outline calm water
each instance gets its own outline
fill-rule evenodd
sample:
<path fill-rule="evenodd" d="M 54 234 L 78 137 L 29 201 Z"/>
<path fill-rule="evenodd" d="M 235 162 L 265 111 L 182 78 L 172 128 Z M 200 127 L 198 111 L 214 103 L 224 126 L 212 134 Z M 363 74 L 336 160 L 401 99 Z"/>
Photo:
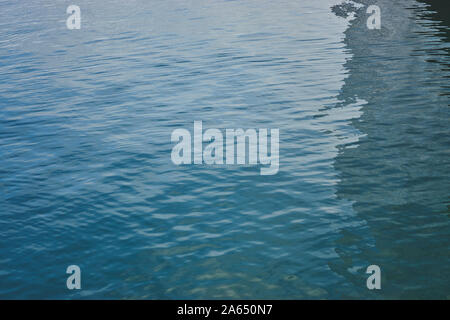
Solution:
<path fill-rule="evenodd" d="M 0 298 L 169 298 L 284 298 L 288 299 L 345 298 L 450 298 L 450 197 L 450 146 L 449 107 L 450 49 L 448 28 L 431 7 L 413 0 L 380 1 L 382 30 L 367 30 L 365 9 L 337 6 L 339 0 L 291 1 L 75 1 L 81 8 L 82 30 L 67 30 L 65 25 L 67 1 L 25 1 L 0 1 Z M 193 120 L 202 120 L 205 128 L 280 128 L 280 170 L 276 176 L 260 176 L 258 167 L 176 166 L 170 161 L 172 131 L 178 127 L 192 130 Z M 365 268 L 373 263 L 382 267 L 382 291 L 367 290 Z M 82 269 L 82 291 L 66 290 L 66 268 L 73 263 Z"/>

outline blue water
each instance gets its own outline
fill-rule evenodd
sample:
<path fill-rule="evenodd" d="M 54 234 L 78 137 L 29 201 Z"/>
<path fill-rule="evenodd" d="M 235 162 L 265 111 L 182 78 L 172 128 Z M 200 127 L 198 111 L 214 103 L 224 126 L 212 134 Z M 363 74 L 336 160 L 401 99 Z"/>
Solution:
<path fill-rule="evenodd" d="M 449 28 L 428 5 L 412 0 L 375 2 L 381 7 L 381 30 L 367 30 L 365 8 L 369 1 L 360 1 L 362 8 L 339 6 L 339 0 L 301 1 L 142 1 L 75 1 L 81 7 L 81 30 L 66 29 L 66 1 L 0 1 L 0 298 L 76 299 L 111 298 L 163 299 L 234 298 L 335 299 L 450 298 L 450 218 Z M 202 120 L 204 128 L 278 128 L 280 132 L 280 167 L 277 175 L 261 176 L 256 166 L 174 165 L 171 160 L 171 132 L 178 127 L 192 130 L 194 120 Z M 66 289 L 66 266 L 77 264 L 82 270 L 82 290 Z M 367 290 L 365 269 L 372 264 L 381 266 L 382 290 Z"/>

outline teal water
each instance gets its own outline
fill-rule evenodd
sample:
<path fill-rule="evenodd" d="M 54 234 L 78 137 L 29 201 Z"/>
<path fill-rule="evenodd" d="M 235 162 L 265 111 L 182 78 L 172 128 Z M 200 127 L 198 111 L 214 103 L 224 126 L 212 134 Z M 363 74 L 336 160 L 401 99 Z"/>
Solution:
<path fill-rule="evenodd" d="M 303 1 L 90 1 L 80 0 L 82 23 L 81 30 L 66 30 L 67 2 L 43 0 L 30 3 L 0 0 L 0 298 L 77 299 L 109 298 L 166 299 L 232 298 L 335 299 L 450 298 L 449 211 L 450 170 L 449 83 L 450 71 L 448 19 L 441 9 L 414 0 L 390 1 L 357 1 L 365 7 L 344 6 L 337 0 Z M 192 130 L 194 120 L 201 120 L 206 128 L 278 128 L 280 132 L 280 167 L 277 175 L 261 176 L 258 167 L 238 166 L 174 165 L 171 160 L 171 132 L 178 127 Z M 69 291 L 66 287 L 66 266 L 78 264 L 82 271 L 82 290 Z M 367 30 L 365 6 L 375 3 L 381 7 L 381 30 Z M 367 290 L 365 269 L 372 264 L 381 266 L 382 290 Z"/>

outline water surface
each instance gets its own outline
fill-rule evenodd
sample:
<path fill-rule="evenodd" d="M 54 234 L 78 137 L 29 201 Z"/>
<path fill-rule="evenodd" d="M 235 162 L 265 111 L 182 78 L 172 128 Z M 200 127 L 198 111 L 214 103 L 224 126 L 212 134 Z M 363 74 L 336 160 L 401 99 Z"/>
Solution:
<path fill-rule="evenodd" d="M 82 14 L 82 30 L 66 30 L 66 2 L 42 0 L 31 3 L 0 1 L 0 298 L 137 298 L 141 299 L 254 298 L 300 299 L 379 298 L 449 298 L 449 144 L 449 61 L 448 28 L 428 5 L 414 1 L 378 1 L 382 14 L 382 30 L 367 30 L 365 8 L 337 10 L 340 1 L 123 1 L 78 1 Z M 170 161 L 172 131 L 178 127 L 192 130 L 193 120 L 201 120 L 206 128 L 278 128 L 280 132 L 280 170 L 276 176 L 260 176 L 258 166 L 176 166 Z M 382 269 L 382 291 L 367 290 L 365 268 L 374 263 Z M 66 268 L 73 263 L 82 269 L 82 291 L 66 290 Z"/>

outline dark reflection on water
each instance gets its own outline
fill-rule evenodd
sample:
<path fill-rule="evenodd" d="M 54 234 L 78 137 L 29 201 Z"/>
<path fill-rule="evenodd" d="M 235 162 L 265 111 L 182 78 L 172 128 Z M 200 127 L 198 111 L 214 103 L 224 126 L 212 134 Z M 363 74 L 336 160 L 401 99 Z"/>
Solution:
<path fill-rule="evenodd" d="M 337 242 L 337 250 L 342 260 L 332 265 L 332 269 L 356 284 L 366 275 L 352 272 L 352 267 L 358 265 L 378 264 L 382 271 L 382 291 L 370 294 L 362 290 L 350 294 L 349 297 L 409 298 L 449 298 L 450 282 L 449 254 L 450 250 L 449 217 L 450 164 L 449 87 L 449 67 L 448 18 L 444 23 L 440 18 L 449 12 L 433 13 L 432 7 L 410 1 L 377 1 L 382 10 L 382 28 L 368 33 L 365 27 L 365 9 L 357 11 L 356 18 L 346 32 L 345 43 L 353 55 L 344 66 L 350 71 L 339 98 L 345 104 L 360 98 L 368 102 L 363 107 L 361 117 L 353 121 L 353 125 L 364 135 L 356 144 L 343 145 L 334 165 L 340 176 L 337 193 L 339 198 L 350 200 L 359 218 L 366 220 L 369 234 L 359 234 L 351 230 L 343 230 L 341 240 Z"/>

